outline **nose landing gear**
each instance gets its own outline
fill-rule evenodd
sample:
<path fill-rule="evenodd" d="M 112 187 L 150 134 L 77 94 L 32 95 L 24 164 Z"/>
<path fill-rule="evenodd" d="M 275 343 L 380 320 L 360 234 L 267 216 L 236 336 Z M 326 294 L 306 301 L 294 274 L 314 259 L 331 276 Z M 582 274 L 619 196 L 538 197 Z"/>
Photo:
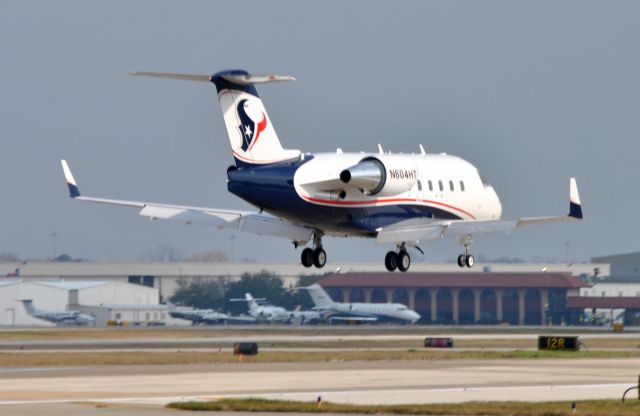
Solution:
<path fill-rule="evenodd" d="M 464 253 L 459 255 L 457 259 L 458 266 L 462 268 L 466 266 L 466 267 L 470 268 L 474 266 L 475 262 L 474 256 L 468 253 L 469 248 L 472 242 L 471 235 L 467 235 L 462 239 L 462 243 L 464 248 Z"/>

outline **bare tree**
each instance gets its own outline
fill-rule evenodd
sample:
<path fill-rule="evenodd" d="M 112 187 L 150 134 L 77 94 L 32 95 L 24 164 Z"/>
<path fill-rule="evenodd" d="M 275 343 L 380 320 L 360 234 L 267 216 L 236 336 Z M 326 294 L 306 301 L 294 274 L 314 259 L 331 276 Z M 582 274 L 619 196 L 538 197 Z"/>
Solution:
<path fill-rule="evenodd" d="M 195 254 L 186 258 L 185 261 L 192 262 L 224 262 L 228 261 L 228 256 L 224 252 L 216 250 L 212 250 L 204 252 Z"/>
<path fill-rule="evenodd" d="M 184 252 L 182 249 L 174 247 L 167 245 L 160 245 L 148 253 L 141 256 L 142 260 L 157 262 L 178 262 L 184 260 Z"/>

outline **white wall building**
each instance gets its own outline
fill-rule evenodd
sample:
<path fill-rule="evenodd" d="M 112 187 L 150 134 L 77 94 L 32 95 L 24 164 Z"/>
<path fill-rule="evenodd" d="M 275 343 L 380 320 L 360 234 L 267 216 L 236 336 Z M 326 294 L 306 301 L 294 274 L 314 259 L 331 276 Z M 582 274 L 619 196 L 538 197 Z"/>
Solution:
<path fill-rule="evenodd" d="M 153 321 L 155 317 L 159 321 L 166 321 L 167 314 L 160 310 L 166 307 L 159 305 L 159 289 L 114 281 L 72 281 L 54 280 L 38 281 L 11 278 L 0 280 L 0 325 L 17 326 L 56 326 L 53 323 L 32 317 L 28 315 L 21 301 L 30 299 L 37 309 L 58 311 L 71 310 L 84 310 L 89 307 L 98 308 L 104 305 L 109 305 L 109 309 L 114 310 L 121 304 L 126 310 L 133 309 L 130 305 L 134 305 L 137 312 L 135 316 L 142 317 L 144 321 Z M 96 319 L 96 326 L 105 326 L 106 321 Z"/>
<path fill-rule="evenodd" d="M 590 287 L 580 289 L 580 296 L 585 297 L 640 297 L 640 284 L 634 283 L 597 283 Z"/>
<path fill-rule="evenodd" d="M 41 280 L 52 277 L 68 280 L 76 280 L 89 281 L 93 280 L 122 282 L 157 288 L 163 301 L 172 296 L 180 279 L 192 280 L 197 279 L 239 279 L 243 273 L 258 273 L 264 270 L 280 276 L 286 286 L 296 285 L 301 275 L 334 273 L 339 267 L 341 273 L 358 272 L 386 272 L 383 262 L 367 263 L 343 263 L 328 265 L 322 269 L 307 269 L 298 263 L 248 263 L 214 262 L 203 263 L 191 262 L 139 262 L 135 263 L 109 262 L 0 262 L 0 276 L 18 274 L 21 280 Z M 419 273 L 430 272 L 450 272 L 481 273 L 485 271 L 498 272 L 538 272 L 542 271 L 570 273 L 577 276 L 581 275 L 592 276 L 596 268 L 600 277 L 609 276 L 609 265 L 594 263 L 561 264 L 505 263 L 494 263 L 478 264 L 472 269 L 461 269 L 454 263 L 422 263 L 417 261 L 412 264 L 411 272 Z"/>

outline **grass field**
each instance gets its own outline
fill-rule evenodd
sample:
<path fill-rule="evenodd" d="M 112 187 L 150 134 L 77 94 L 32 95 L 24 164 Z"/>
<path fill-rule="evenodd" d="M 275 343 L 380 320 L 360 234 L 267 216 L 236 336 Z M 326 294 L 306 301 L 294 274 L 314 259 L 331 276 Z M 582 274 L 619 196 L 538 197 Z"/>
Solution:
<path fill-rule="evenodd" d="M 498 326 L 475 327 L 471 326 L 462 327 L 418 326 L 409 325 L 401 326 L 372 325 L 352 326 L 273 326 L 233 326 L 175 327 L 123 327 L 101 328 L 38 328 L 0 329 L 0 340 L 45 340 L 54 339 L 58 340 L 87 339 L 126 339 L 157 338 L 166 339 L 186 337 L 193 338 L 257 335 L 392 335 L 409 335 L 436 336 L 444 334 L 533 334 L 556 333 L 560 332 L 564 334 L 581 333 L 592 333 L 596 334 L 611 333 L 607 328 L 582 327 L 548 328 L 537 328 Z M 640 340 L 640 333 L 638 333 L 636 340 Z"/>
<path fill-rule="evenodd" d="M 328 403 L 324 403 L 319 407 L 315 402 L 302 402 L 255 399 L 223 399 L 218 401 L 200 402 L 182 402 L 168 404 L 170 408 L 185 410 L 233 411 L 256 412 L 293 412 L 316 413 L 322 412 L 341 413 L 376 414 L 435 415 L 482 415 L 505 416 L 515 415 L 524 416 L 556 416 L 573 415 L 571 408 L 572 402 L 546 402 L 538 403 L 516 402 L 474 402 L 459 404 L 399 405 L 355 405 Z M 640 401 L 636 400 L 628 401 L 624 404 L 616 400 L 598 400 L 577 402 L 577 415 L 605 416 L 628 416 L 640 414 Z"/>
<path fill-rule="evenodd" d="M 312 362 L 347 361 L 404 361 L 419 360 L 423 361 L 465 359 L 528 359 L 583 358 L 640 358 L 640 351 L 582 351 L 576 352 L 542 351 L 471 351 L 423 350 L 383 351 L 333 351 L 329 352 L 281 351 L 269 351 L 261 352 L 256 356 L 243 357 L 244 363 Z M 76 366 L 103 365 L 158 365 L 181 364 L 204 364 L 237 362 L 238 358 L 227 352 L 201 352 L 197 351 L 171 352 L 128 351 L 100 352 L 68 352 L 44 353 L 34 352 L 26 353 L 0 352 L 0 367 Z"/>

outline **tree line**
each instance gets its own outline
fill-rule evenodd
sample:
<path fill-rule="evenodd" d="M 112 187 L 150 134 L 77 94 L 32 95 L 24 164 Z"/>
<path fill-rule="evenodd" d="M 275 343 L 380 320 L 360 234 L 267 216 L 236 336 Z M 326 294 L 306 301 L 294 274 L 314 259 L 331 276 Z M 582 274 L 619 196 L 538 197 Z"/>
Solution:
<path fill-rule="evenodd" d="M 230 299 L 244 299 L 246 293 L 251 293 L 254 298 L 264 298 L 271 304 L 283 307 L 290 311 L 299 307 L 303 310 L 309 309 L 314 306 L 306 290 L 297 290 L 293 287 L 285 287 L 280 277 L 273 273 L 264 270 L 257 273 L 244 273 L 238 281 L 232 281 L 226 278 L 191 280 L 181 279 L 177 282 L 178 288 L 168 301 L 181 306 L 188 306 L 199 309 L 212 309 L 237 315 L 247 312 L 247 306 L 245 302 L 234 302 Z M 301 276 L 299 286 L 308 286 L 319 280 L 322 276 L 313 275 L 311 276 Z"/>

